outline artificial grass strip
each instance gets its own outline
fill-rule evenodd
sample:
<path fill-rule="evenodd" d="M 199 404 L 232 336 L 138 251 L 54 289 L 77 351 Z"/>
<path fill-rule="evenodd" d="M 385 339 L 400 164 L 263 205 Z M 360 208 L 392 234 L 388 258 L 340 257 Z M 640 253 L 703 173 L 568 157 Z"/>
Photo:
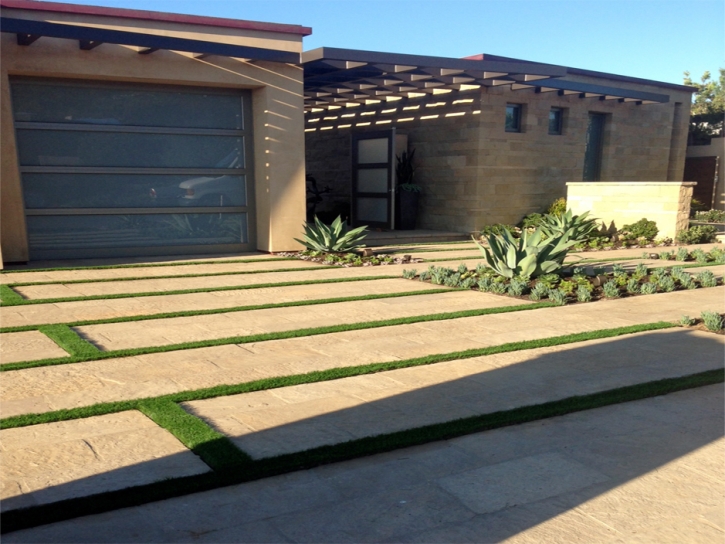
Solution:
<path fill-rule="evenodd" d="M 240 263 L 268 262 L 290 260 L 296 260 L 292 257 L 272 257 L 270 258 L 233 259 L 225 260 L 187 261 L 181 261 L 169 263 L 149 263 L 105 265 L 72 267 L 74 266 L 42 268 L 10 269 L 0 270 L 0 274 L 28 273 L 41 272 L 62 271 L 93 270 L 131 268 L 152 268 L 182 266 L 217 264 Z"/>
<path fill-rule="evenodd" d="M 678 325 L 668 322 L 655 322 L 645 324 L 571 334 L 534 340 L 507 343 L 499 345 L 393 361 L 315 371 L 301 374 L 267 378 L 238 384 L 222 385 L 139 400 L 102 403 L 87 407 L 83 407 L 36 414 L 26 414 L 0 419 L 0 429 L 13 428 L 95 416 L 134 409 L 138 403 L 152 400 L 178 402 L 185 402 L 279 388 L 283 387 L 327 381 L 443 362 L 524 350 L 557 346 L 677 327 Z"/>
<path fill-rule="evenodd" d="M 158 425 L 172 433 L 179 441 L 196 454 L 213 470 L 221 471 L 250 462 L 251 458 L 235 446 L 228 437 L 212 429 L 202 420 L 186 411 L 178 404 L 167 399 L 155 399 L 138 402 L 138 409 Z"/>
<path fill-rule="evenodd" d="M 401 277 L 397 275 L 381 275 L 379 276 L 367 276 L 352 278 L 336 278 L 317 280 L 310 280 L 268 283 L 245 285 L 212 287 L 191 289 L 112 294 L 54 298 L 36 299 L 23 299 L 17 303 L 0 303 L 0 306 L 9 306 L 71 302 L 128 298 L 155 296 L 162 296 L 182 294 L 215 292 L 276 287 L 333 283 L 340 283 L 360 281 L 371 281 L 381 279 L 392 279 Z"/>
<path fill-rule="evenodd" d="M 531 304 L 459 311 L 445 313 L 429 314 L 375 321 L 362 322 L 267 333 L 243 336 L 238 336 L 158 346 L 108 351 L 98 351 L 98 354 L 46 359 L 26 362 L 10 363 L 0 366 L 0 372 L 11 371 L 52 365 L 85 362 L 104 359 L 136 356 L 150 354 L 210 347 L 233 344 L 242 344 L 311 336 L 426 322 L 447 320 L 552 307 L 555 305 L 549 302 L 539 302 Z"/>
<path fill-rule="evenodd" d="M 85 359 L 97 357 L 102 352 L 97 348 L 87 341 L 78 336 L 68 325 L 62 324 L 56 324 L 52 325 L 39 326 L 38 330 L 47 336 L 56 343 L 60 347 L 70 354 L 72 358 L 81 358 Z"/>
<path fill-rule="evenodd" d="M 272 270 L 260 269 L 261 270 L 218 272 L 193 274 L 166 275 L 160 276 L 143 276 L 91 279 L 65 280 L 53 280 L 37 282 L 16 282 L 8 284 L 13 287 L 18 287 L 52 285 L 89 284 L 115 282 L 128 282 L 150 280 L 159 280 L 166 279 L 212 277 L 269 273 L 279 273 L 301 271 L 305 271 L 328 270 L 327 266 L 316 266 L 312 267 L 288 268 Z"/>
<path fill-rule="evenodd" d="M 198 316 L 287 307 L 309 306 L 323 304 L 393 298 L 428 294 L 438 294 L 455 291 L 457 289 L 447 288 L 434 289 L 353 296 L 322 299 L 295 301 L 231 307 L 202 310 L 194 310 L 153 314 L 91 320 L 69 322 L 64 324 L 70 327 L 152 320 L 169 318 Z M 46 324 L 32 325 L 0 328 L 0 333 L 21 332 L 36 330 Z"/>
<path fill-rule="evenodd" d="M 297 453 L 240 464 L 238 470 L 227 470 L 171 480 L 27 508 L 1 512 L 0 517 L 2 534 L 23 529 L 142 504 L 254 480 L 294 471 L 422 444 L 568 414 L 724 382 L 725 375 L 723 368 L 680 377 L 660 380 L 579 396 L 446 422 L 393 433 L 369 437 L 331 446 L 325 446 Z"/>
<path fill-rule="evenodd" d="M 26 303 L 26 299 L 23 298 L 20 294 L 15 291 L 8 285 L 4 284 L 0 284 L 0 304 L 4 306 L 18 305 Z"/>

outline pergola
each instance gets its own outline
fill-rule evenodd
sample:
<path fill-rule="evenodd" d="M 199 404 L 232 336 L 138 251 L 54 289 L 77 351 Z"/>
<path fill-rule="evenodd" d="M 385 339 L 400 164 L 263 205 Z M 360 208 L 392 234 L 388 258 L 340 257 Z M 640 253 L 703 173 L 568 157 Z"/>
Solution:
<path fill-rule="evenodd" d="M 482 87 L 509 86 L 514 91 L 533 88 L 537 92 L 556 92 L 562 95 L 577 95 L 581 98 L 593 98 L 641 104 L 665 103 L 669 101 L 669 95 L 591 84 L 567 80 L 568 68 L 560 66 L 482 55 L 475 58 L 461 59 L 388 53 L 332 48 L 319 48 L 302 53 L 306 110 L 326 109 L 351 104 L 372 104 L 392 99 L 412 98 L 445 93 L 455 90 L 470 90 Z"/>

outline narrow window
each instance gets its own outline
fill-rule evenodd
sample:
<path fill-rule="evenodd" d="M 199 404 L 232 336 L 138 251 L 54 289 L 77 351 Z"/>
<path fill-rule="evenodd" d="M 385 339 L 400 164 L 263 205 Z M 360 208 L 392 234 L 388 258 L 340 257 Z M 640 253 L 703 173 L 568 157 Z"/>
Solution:
<path fill-rule="evenodd" d="M 506 104 L 506 113 L 505 128 L 506 132 L 521 132 L 521 114 L 522 106 L 519 104 Z"/>
<path fill-rule="evenodd" d="M 563 109 L 561 108 L 552 107 L 549 114 L 549 119 L 548 134 L 553 135 L 561 135 L 563 126 Z"/>

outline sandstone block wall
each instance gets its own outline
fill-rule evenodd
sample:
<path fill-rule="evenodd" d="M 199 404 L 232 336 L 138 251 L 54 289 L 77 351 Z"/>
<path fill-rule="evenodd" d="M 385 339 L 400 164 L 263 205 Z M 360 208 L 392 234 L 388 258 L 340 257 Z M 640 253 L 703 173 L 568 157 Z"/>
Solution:
<path fill-rule="evenodd" d="M 643 218 L 656 222 L 659 229 L 658 237 L 670 237 L 674 239 L 679 231 L 687 229 L 694 182 L 666 182 L 648 181 L 644 182 L 567 182 L 567 204 L 576 215 L 587 211 L 604 223 L 605 227 L 618 229 L 627 224 L 633 223 Z"/>
<path fill-rule="evenodd" d="M 566 182 L 582 180 L 589 113 L 606 113 L 601 179 L 640 181 L 653 180 L 682 180 L 690 96 L 687 92 L 585 76 L 567 77 L 578 81 L 670 94 L 670 103 L 639 105 L 595 98 L 580 98 L 576 95 L 559 96 L 556 92 L 537 93 L 532 89 L 512 91 L 506 86 L 447 93 L 359 107 L 306 113 L 306 172 L 316 177 L 319 185 L 333 187 L 328 202 L 349 200 L 351 183 L 350 154 L 350 135 L 352 131 L 364 131 L 395 127 L 397 132 L 408 135 L 409 150 L 416 149 L 417 181 L 423 188 L 418 228 L 469 232 L 493 223 L 517 223 L 527 213 L 544 211 L 556 198 L 566 196 Z M 522 132 L 506 133 L 504 125 L 506 103 L 522 104 Z M 563 135 L 548 135 L 548 118 L 551 107 L 563 108 Z"/>

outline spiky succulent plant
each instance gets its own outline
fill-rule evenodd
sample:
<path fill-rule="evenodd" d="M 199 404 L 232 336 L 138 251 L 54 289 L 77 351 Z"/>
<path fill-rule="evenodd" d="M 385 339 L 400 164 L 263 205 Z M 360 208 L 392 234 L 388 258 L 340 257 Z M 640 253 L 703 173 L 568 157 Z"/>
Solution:
<path fill-rule="evenodd" d="M 571 210 L 567 210 L 566 212 L 560 215 L 554 214 L 550 214 L 543 217 L 540 228 L 546 236 L 552 237 L 558 235 L 569 232 L 569 239 L 578 242 L 587 241 L 598 229 L 597 219 L 593 218 L 588 218 L 589 212 L 586 212 L 580 215 L 574 215 Z"/>
<path fill-rule="evenodd" d="M 339 215 L 330 226 L 323 223 L 315 216 L 315 225 L 304 224 L 304 240 L 294 239 L 310 250 L 332 253 L 338 253 L 349 252 L 364 247 L 363 241 L 366 236 L 367 226 L 363 226 L 350 230 Z"/>
<path fill-rule="evenodd" d="M 489 247 L 482 246 L 474 239 L 484 256 L 489 267 L 496 271 L 499 275 L 509 278 L 516 276 L 534 278 L 543 274 L 550 273 L 560 269 L 569 250 L 577 241 L 571 240 L 569 231 L 555 235 L 544 240 L 541 230 L 537 229 L 532 232 L 524 231 L 519 239 L 515 238 L 509 233 L 505 231 L 500 235 L 493 235 L 486 236 Z"/>

